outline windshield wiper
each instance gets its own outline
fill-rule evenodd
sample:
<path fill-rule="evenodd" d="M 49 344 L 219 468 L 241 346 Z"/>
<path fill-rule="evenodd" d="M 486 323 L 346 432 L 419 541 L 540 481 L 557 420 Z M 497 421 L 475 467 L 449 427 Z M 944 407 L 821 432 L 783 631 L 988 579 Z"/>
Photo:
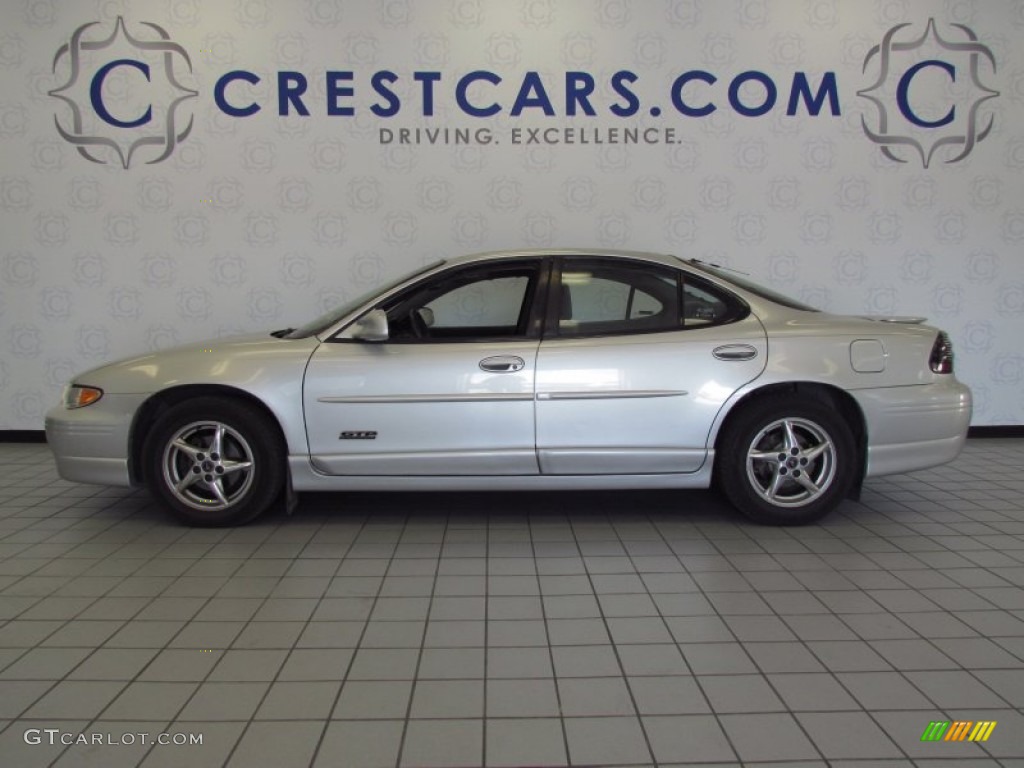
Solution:
<path fill-rule="evenodd" d="M 295 328 L 288 328 L 284 329 L 273 331 L 270 335 L 277 338 L 283 338 L 293 332 L 294 332 Z"/>

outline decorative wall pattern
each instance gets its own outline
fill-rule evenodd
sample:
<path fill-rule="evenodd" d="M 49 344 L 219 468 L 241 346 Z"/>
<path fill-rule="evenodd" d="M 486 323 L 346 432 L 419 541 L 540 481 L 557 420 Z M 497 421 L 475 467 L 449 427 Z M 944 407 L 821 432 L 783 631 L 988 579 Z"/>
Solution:
<path fill-rule="evenodd" d="M 215 4 L 198 0 L 25 0 L 5 3 L 0 39 L 0 429 L 37 429 L 70 375 L 104 361 L 213 335 L 294 325 L 384 280 L 437 257 L 508 247 L 587 246 L 676 252 L 730 265 L 803 300 L 835 312 L 921 315 L 952 332 L 959 374 L 976 393 L 975 424 L 1024 424 L 1024 5 L 1014 0 L 436 0 L 227 0 Z"/>

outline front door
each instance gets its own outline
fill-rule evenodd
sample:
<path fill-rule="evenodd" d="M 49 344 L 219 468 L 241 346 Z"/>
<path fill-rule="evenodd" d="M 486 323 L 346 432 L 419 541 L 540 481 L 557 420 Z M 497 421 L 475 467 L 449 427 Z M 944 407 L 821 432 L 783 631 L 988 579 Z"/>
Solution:
<path fill-rule="evenodd" d="M 536 361 L 539 342 L 539 322 L 533 306 L 540 282 L 540 259 L 466 266 L 439 273 L 379 305 L 388 314 L 389 338 L 381 343 L 339 338 L 320 345 L 309 363 L 303 391 L 311 459 L 318 470 L 327 474 L 362 475 L 534 475 L 539 473 L 535 449 L 534 408 Z"/>

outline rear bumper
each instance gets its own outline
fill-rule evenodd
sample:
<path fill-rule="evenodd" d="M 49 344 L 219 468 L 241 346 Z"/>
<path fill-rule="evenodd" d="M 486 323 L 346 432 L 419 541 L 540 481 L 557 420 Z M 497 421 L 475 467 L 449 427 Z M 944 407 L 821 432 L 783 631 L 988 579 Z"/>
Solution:
<path fill-rule="evenodd" d="M 98 402 L 84 408 L 69 410 L 61 406 L 52 409 L 46 414 L 45 425 L 47 441 L 53 451 L 60 476 L 70 481 L 120 486 L 132 486 L 129 468 L 129 436 L 135 412 L 144 399 L 144 395 L 107 395 Z"/>
<path fill-rule="evenodd" d="M 865 476 L 870 477 L 924 469 L 947 463 L 958 456 L 965 443 L 972 412 L 971 390 L 951 376 L 928 385 L 860 390 L 851 392 L 860 405 L 865 417 L 868 435 L 867 462 Z"/>

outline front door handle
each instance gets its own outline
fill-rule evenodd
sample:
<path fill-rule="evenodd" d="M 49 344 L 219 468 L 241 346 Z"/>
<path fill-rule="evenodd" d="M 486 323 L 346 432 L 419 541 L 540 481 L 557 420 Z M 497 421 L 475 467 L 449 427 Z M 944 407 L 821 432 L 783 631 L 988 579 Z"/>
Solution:
<path fill-rule="evenodd" d="M 487 372 L 504 373 L 518 372 L 525 367 L 525 361 L 518 356 L 506 355 L 487 357 L 479 362 L 480 369 Z"/>

